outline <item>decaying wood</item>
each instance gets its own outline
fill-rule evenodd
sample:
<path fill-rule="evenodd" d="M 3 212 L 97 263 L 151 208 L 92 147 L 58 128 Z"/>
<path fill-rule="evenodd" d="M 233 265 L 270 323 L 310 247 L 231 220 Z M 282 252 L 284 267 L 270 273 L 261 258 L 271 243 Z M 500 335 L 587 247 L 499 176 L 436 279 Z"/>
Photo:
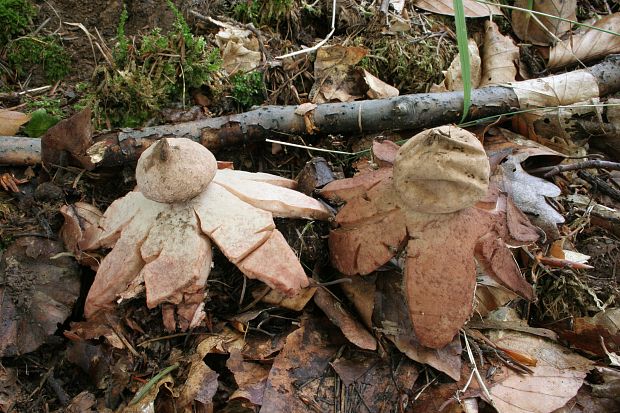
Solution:
<path fill-rule="evenodd" d="M 192 139 L 213 150 L 231 145 L 262 141 L 278 133 L 303 135 L 310 133 L 369 133 L 387 130 L 415 130 L 458 122 L 462 117 L 463 92 L 447 92 L 406 95 L 387 99 L 321 104 L 313 111 L 302 115 L 296 114 L 297 106 L 265 106 L 248 112 L 226 116 L 170 125 L 164 125 L 133 129 L 128 128 L 105 132 L 93 137 L 93 145 L 83 154 L 71 155 L 88 155 L 95 166 L 114 166 L 133 161 L 154 141 L 164 137 L 180 137 Z M 532 81 L 525 81 L 506 86 L 491 86 L 473 90 L 469 119 L 473 120 L 507 113 L 532 106 L 528 96 L 523 94 L 538 86 Z M 601 96 L 620 90 L 620 55 L 614 55 L 584 71 L 576 71 L 570 73 L 591 73 L 591 83 Z M 20 160 L 10 148 L 14 144 L 11 137 L 0 137 L 0 164 L 25 164 L 36 159 L 37 148 L 35 143 L 28 140 L 21 142 L 24 160 Z M 544 87 L 553 84 L 565 84 L 568 80 L 562 80 L 563 74 L 537 80 Z M 563 99 L 556 104 L 571 104 L 592 97 L 575 93 Z M 312 128 L 308 128 L 308 115 Z M 83 165 L 89 170 L 94 166 Z"/>

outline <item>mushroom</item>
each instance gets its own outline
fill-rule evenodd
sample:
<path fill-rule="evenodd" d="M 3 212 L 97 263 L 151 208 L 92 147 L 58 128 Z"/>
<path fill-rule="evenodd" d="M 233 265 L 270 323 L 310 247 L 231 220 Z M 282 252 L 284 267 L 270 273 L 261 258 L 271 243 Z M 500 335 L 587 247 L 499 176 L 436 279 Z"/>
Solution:
<path fill-rule="evenodd" d="M 149 309 L 164 303 L 164 318 L 167 330 L 176 329 L 174 317 L 170 312 L 171 305 L 176 305 L 179 328 L 186 329 L 198 325 L 205 316 L 203 309 L 204 290 L 212 263 L 211 243 L 215 244 L 246 276 L 258 279 L 285 294 L 293 295 L 310 283 L 296 256 L 274 224 L 273 216 L 315 219 L 327 219 L 331 214 L 320 202 L 293 190 L 296 182 L 269 174 L 217 169 L 215 157 L 200 144 L 184 138 L 164 139 L 150 147 L 141 155 L 136 168 L 137 189 L 112 203 L 103 215 L 96 230 L 88 230 L 89 240 L 78 245 L 90 249 L 113 247 L 101 262 L 85 303 L 85 315 L 88 319 L 101 310 L 112 308 L 115 300 L 132 298 L 144 290 Z"/>
<path fill-rule="evenodd" d="M 449 344 L 472 313 L 476 278 L 476 264 L 503 285 L 526 299 L 534 299 L 533 288 L 523 277 L 508 247 L 529 244 L 539 238 L 536 230 L 502 190 L 500 177 L 490 177 L 489 163 L 483 147 L 473 134 L 454 126 L 443 126 L 425 131 L 413 137 L 399 149 L 393 148 L 391 156 L 386 156 L 386 145 L 382 146 L 384 162 L 388 158 L 387 166 L 375 171 L 328 184 L 320 192 L 325 198 L 346 203 L 334 218 L 338 226 L 330 232 L 329 244 L 332 264 L 345 275 L 368 274 L 386 263 L 401 251 L 405 249 L 404 289 L 414 330 L 421 344 L 433 348 L 441 348 Z"/>

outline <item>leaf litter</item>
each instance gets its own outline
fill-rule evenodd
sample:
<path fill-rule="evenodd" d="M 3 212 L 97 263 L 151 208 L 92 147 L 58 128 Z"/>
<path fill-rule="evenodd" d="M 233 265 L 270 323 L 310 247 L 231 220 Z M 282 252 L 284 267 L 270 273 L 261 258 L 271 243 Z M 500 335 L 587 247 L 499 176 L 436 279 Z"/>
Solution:
<path fill-rule="evenodd" d="M 268 103 L 298 103 L 310 144 L 336 151 L 358 151 L 355 161 L 328 151 L 323 159 L 310 157 L 308 151 L 288 147 L 225 149 L 216 155 L 235 167 L 214 171 L 212 183 L 190 202 L 192 208 L 146 198 L 140 179 L 136 190 L 133 167 L 114 172 L 89 166 L 90 112 L 55 125 L 43 137 L 45 169 L 7 171 L 2 200 L 2 324 L 5 328 L 0 385 L 0 411 L 29 411 L 45 402 L 65 411 L 435 411 L 561 412 L 576 411 L 612 411 L 617 408 L 618 354 L 616 262 L 619 258 L 617 200 L 569 170 L 547 179 L 537 170 L 577 162 L 569 156 L 589 154 L 580 126 L 595 119 L 614 124 L 613 110 L 573 111 L 547 129 L 544 111 L 513 125 L 525 138 L 499 127 L 462 129 L 452 126 L 428 130 L 421 138 L 412 132 L 386 133 L 381 136 L 315 136 L 314 115 L 316 104 L 394 97 L 442 80 L 441 69 L 459 87 L 459 65 L 447 69 L 452 58 L 449 20 L 419 12 L 413 5 L 450 16 L 452 2 L 384 2 L 389 16 L 374 19 L 365 1 L 337 7 L 340 21 L 366 28 L 349 38 L 337 36 L 313 56 L 280 61 L 271 58 L 322 36 L 311 24 L 300 30 L 300 19 L 332 12 L 324 5 L 293 2 L 237 3 L 236 21 L 202 9 L 209 40 L 220 47 L 223 70 L 213 78 L 233 84 L 232 76 L 260 71 Z M 516 46 L 502 19 L 510 19 L 520 41 L 547 45 L 538 50 L 550 67 L 602 57 L 614 50 L 613 38 L 587 28 L 568 33 L 570 26 L 524 12 L 501 15 L 500 8 L 465 1 L 468 17 L 495 15 L 493 22 L 481 20 L 470 51 L 481 55 L 477 75 L 483 84 L 503 84 L 531 76 L 518 57 L 527 45 Z M 524 88 L 514 93 L 533 107 L 554 105 L 590 93 L 591 79 L 583 76 L 550 85 L 546 96 Z M 194 114 L 232 113 L 227 94 L 205 90 L 191 91 Z M 44 133 L 55 121 L 22 128 L 34 111 L 0 112 L 5 134 Z M 403 79 L 402 58 L 433 66 L 431 77 Z M 551 2 L 534 10 L 575 19 L 572 2 Z M 200 185 L 203 173 L 175 187 L 181 192 Z M 594 24 L 613 30 L 616 15 L 611 14 Z M 599 168 L 596 177 L 616 186 L 613 174 Z M 32 251 L 40 241 L 54 246 L 44 255 Z M 58 273 L 60 284 L 49 287 L 48 277 Z M 433 57 L 414 55 L 430 45 Z M 587 256 L 593 269 L 575 265 Z M 411 147 L 426 148 L 413 156 L 405 155 Z M 52 197 L 35 188 L 45 182 Z M 59 234 L 65 245 L 46 240 Z"/>

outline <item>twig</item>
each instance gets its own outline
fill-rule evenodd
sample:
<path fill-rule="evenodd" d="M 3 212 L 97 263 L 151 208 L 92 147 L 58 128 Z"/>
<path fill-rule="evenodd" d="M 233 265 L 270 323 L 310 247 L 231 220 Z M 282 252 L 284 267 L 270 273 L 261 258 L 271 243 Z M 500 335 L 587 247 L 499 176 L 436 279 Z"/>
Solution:
<path fill-rule="evenodd" d="M 611 197 L 616 201 L 620 202 L 620 191 L 613 187 L 609 184 L 601 179 L 595 176 L 584 171 L 579 171 L 578 176 L 593 185 L 593 189 L 597 190 Z"/>
<path fill-rule="evenodd" d="M 544 173 L 544 177 L 547 178 L 557 175 L 563 172 L 584 169 L 596 168 L 612 170 L 620 170 L 620 163 L 600 160 L 589 160 L 577 163 L 537 168 L 529 171 L 529 173 Z"/>
<path fill-rule="evenodd" d="M 461 330 L 464 338 L 469 359 L 472 366 L 473 371 L 482 390 L 485 396 L 493 407 L 495 407 L 492 397 L 485 383 L 478 370 L 469 342 L 467 337 L 467 333 L 463 330 Z"/>

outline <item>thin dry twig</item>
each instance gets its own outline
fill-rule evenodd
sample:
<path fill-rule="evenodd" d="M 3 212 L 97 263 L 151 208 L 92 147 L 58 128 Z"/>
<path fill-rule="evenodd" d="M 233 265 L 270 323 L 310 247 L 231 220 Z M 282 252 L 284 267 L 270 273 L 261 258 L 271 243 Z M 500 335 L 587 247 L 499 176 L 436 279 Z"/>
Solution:
<path fill-rule="evenodd" d="M 620 163 L 608 161 L 596 160 L 588 160 L 583 162 L 537 168 L 529 171 L 531 173 L 544 173 L 544 177 L 547 178 L 557 175 L 563 172 L 584 169 L 595 169 L 620 170 Z"/>

